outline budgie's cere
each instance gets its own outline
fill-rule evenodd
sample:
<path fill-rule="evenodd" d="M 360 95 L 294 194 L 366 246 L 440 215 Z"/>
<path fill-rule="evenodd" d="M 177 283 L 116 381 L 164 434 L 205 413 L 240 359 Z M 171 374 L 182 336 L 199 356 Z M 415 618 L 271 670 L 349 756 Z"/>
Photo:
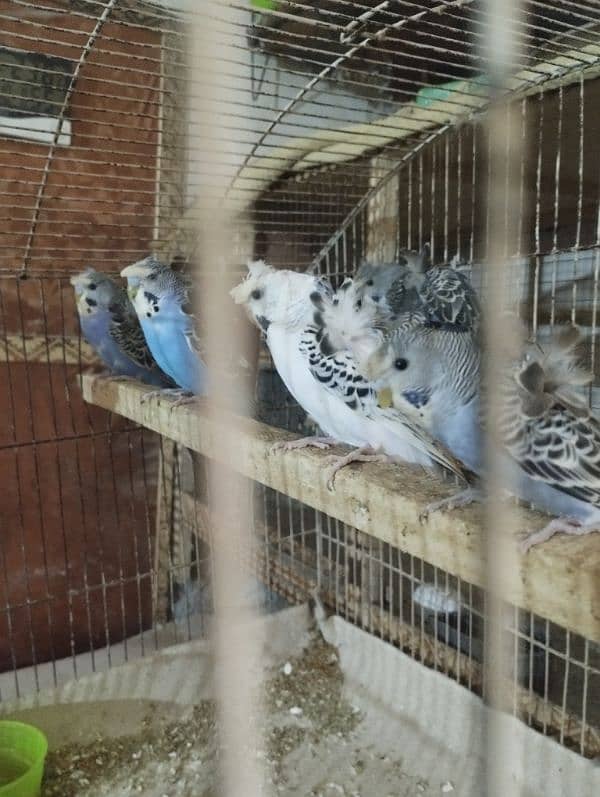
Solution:
<path fill-rule="evenodd" d="M 251 318 L 264 332 L 278 372 L 291 393 L 331 439 L 361 448 L 383 449 L 387 453 L 409 461 L 430 464 L 436 447 L 427 435 L 423 437 L 408 423 L 403 423 L 397 413 L 380 411 L 376 406 L 374 390 L 360 374 L 349 352 L 339 356 L 326 353 L 327 347 L 313 323 L 315 311 L 331 290 L 313 276 L 271 268 L 262 262 L 249 264 L 249 277 L 230 292 L 236 303 L 245 305 Z M 365 412 L 369 395 L 371 399 L 370 413 Z"/>
<path fill-rule="evenodd" d="M 202 360 L 190 299 L 190 286 L 181 275 L 152 258 L 147 258 L 124 269 L 121 273 L 128 281 L 134 305 L 149 347 L 160 366 L 174 381 L 181 388 L 197 395 L 202 395 L 207 391 L 208 377 L 206 366 Z"/>
<path fill-rule="evenodd" d="M 90 268 L 72 277 L 70 281 L 74 288 L 77 299 L 77 306 L 83 335 L 98 354 L 113 375 L 135 378 L 157 386 L 165 386 L 169 384 L 169 379 L 158 367 L 149 350 L 139 323 L 124 290 L 108 277 Z"/>

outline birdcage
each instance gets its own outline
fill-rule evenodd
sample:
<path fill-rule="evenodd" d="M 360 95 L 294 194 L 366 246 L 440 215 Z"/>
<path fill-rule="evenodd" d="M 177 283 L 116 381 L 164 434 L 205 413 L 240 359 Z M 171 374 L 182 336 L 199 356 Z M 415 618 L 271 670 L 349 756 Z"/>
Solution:
<path fill-rule="evenodd" d="M 60 703 L 62 714 L 34 714 L 56 747 L 64 737 L 89 743 L 77 703 L 118 705 L 110 722 L 92 706 L 89 722 L 111 737 L 144 729 L 154 745 L 122 746 L 116 760 L 165 755 L 166 770 L 123 784 L 115 774 L 105 794 L 200 794 L 200 786 L 180 769 L 166 777 L 175 758 L 213 783 L 212 720 L 167 727 L 181 745 L 162 749 L 139 700 L 165 705 L 164 718 L 174 720 L 172 704 L 200 706 L 212 718 L 208 631 L 224 600 L 226 570 L 245 579 L 241 597 L 257 609 L 260 637 L 273 635 L 279 658 L 268 703 L 291 710 L 291 724 L 268 726 L 287 745 L 268 758 L 274 793 L 325 795 L 346 794 L 484 793 L 485 770 L 505 773 L 489 794 L 596 794 L 598 773 L 589 760 L 600 756 L 600 549 L 597 535 L 555 539 L 529 552 L 493 591 L 484 509 L 475 507 L 418 519 L 427 503 L 453 492 L 455 485 L 410 466 L 371 464 L 343 469 L 329 491 L 322 451 L 277 452 L 272 446 L 315 429 L 279 377 L 267 348 L 230 302 L 226 323 L 243 342 L 245 377 L 256 403 L 252 420 L 210 405 L 176 406 L 141 383 L 107 379 L 80 331 L 69 277 L 88 266 L 113 275 L 152 252 L 176 268 L 219 272 L 228 287 L 244 274 L 246 260 L 262 259 L 276 267 L 320 273 L 337 285 L 366 259 L 382 264 L 429 242 L 433 264 L 454 264 L 484 291 L 492 252 L 500 246 L 508 298 L 533 333 L 574 321 L 586 332 L 586 364 L 597 373 L 596 327 L 600 242 L 597 140 L 600 57 L 600 10 L 593 0 L 496 4 L 471 0 L 326 2 L 266 0 L 191 3 L 153 0 L 3 0 L 0 4 L 0 172 L 3 224 L 0 234 L 1 400 L 5 422 L 0 430 L 0 693 L 6 714 Z M 331 663 L 327 653 L 295 659 L 309 620 L 294 606 L 316 601 L 318 628 L 334 647 L 356 700 L 318 735 L 308 707 L 284 680 L 296 667 L 317 684 Z M 53 759 L 51 794 L 92 794 L 115 749 L 106 744 L 96 757 L 85 745 L 73 754 L 100 763 L 87 768 Z M 241 514 L 241 532 L 226 542 L 211 506 L 218 479 L 231 480 L 230 500 Z M 512 739 L 492 767 L 485 755 L 486 703 L 495 689 L 504 737 Z M 207 229 L 227 213 L 227 270 L 207 261 Z M 501 680 L 494 680 L 486 654 L 495 630 L 508 662 Z M 488 62 L 495 32 L 504 34 L 505 72 L 495 76 Z M 511 507 L 513 523 L 529 531 L 542 521 L 535 508 Z M 360 712 L 378 718 L 363 737 L 350 735 Z M 204 741 L 193 762 L 182 750 L 188 732 Z M 328 712 L 328 680 L 313 715 Z M 528 763 L 512 781 L 517 749 Z M 587 396 L 592 407 L 599 405 L 594 381 Z M 226 706 L 228 687 L 215 689 Z"/>

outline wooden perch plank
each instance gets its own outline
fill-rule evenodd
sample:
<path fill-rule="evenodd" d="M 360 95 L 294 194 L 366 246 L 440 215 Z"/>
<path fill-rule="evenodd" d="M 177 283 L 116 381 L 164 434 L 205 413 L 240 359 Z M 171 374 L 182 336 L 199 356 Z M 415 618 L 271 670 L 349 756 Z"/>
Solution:
<path fill-rule="evenodd" d="M 171 407 L 171 400 L 154 398 L 142 405 L 141 398 L 150 389 L 138 383 L 119 383 L 91 376 L 83 376 L 84 397 L 87 401 L 113 411 L 217 461 L 224 461 L 219 444 L 220 435 L 235 433 L 238 447 L 238 459 L 228 464 L 241 474 L 290 496 L 467 581 L 485 589 L 484 540 L 482 530 L 482 507 L 476 506 L 432 515 L 426 523 L 420 523 L 419 514 L 425 505 L 452 492 L 455 488 L 432 477 L 421 468 L 373 464 L 346 468 L 337 475 L 335 492 L 327 490 L 327 470 L 324 466 L 322 452 L 309 449 L 291 452 L 270 451 L 275 442 L 294 438 L 290 433 L 250 420 L 223 413 L 218 422 L 208 421 L 206 405 Z M 502 596 L 508 601 L 531 611 L 589 639 L 600 640 L 600 537 L 595 533 L 582 538 L 558 536 L 519 559 L 519 566 L 506 575 Z M 515 506 L 519 531 L 532 531 L 547 521 L 546 516 Z"/>

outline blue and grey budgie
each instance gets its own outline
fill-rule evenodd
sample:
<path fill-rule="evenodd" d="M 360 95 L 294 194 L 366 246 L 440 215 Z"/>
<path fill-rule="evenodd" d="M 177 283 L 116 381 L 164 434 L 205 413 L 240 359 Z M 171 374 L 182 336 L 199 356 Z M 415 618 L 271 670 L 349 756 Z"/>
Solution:
<path fill-rule="evenodd" d="M 125 291 L 109 277 L 89 268 L 69 279 L 76 293 L 76 303 L 83 336 L 94 349 L 113 375 L 137 379 L 158 387 L 165 387 L 172 383 L 158 367 L 146 343 L 143 332 Z"/>
<path fill-rule="evenodd" d="M 277 270 L 259 261 L 248 265 L 249 277 L 231 291 L 234 301 L 245 306 L 251 320 L 263 331 L 277 370 L 289 391 L 327 436 L 299 440 L 283 446 L 288 449 L 310 446 L 326 448 L 337 442 L 345 443 L 359 449 L 346 457 L 338 458 L 333 472 L 352 461 L 381 459 L 381 452 L 406 461 L 429 465 L 436 462 L 456 471 L 456 461 L 432 440 L 428 434 L 398 411 L 381 409 L 377 406 L 375 390 L 359 373 L 349 351 L 337 357 L 321 347 L 322 339 L 314 318 L 321 300 L 330 295 L 331 288 L 315 276 L 286 270 Z"/>
<path fill-rule="evenodd" d="M 480 348 L 476 337 L 469 331 L 463 332 L 423 325 L 402 330 L 393 330 L 383 344 L 367 360 L 364 366 L 365 374 L 374 381 L 380 390 L 389 390 L 393 406 L 409 414 L 447 447 L 474 472 L 481 472 L 480 417 Z"/>
<path fill-rule="evenodd" d="M 577 535 L 600 530 L 600 424 L 575 390 L 591 378 L 577 364 L 575 350 L 580 338 L 574 329 L 566 329 L 545 344 L 527 344 L 523 355 L 502 380 L 502 413 L 499 426 L 502 448 L 499 452 L 506 489 L 517 497 L 559 517 L 521 542 L 523 552 L 559 532 Z M 391 388 L 394 406 L 408 400 L 413 404 L 435 436 L 437 432 L 452 452 L 478 473 L 482 474 L 480 401 L 484 403 L 477 375 L 478 354 L 465 345 L 441 349 L 445 331 L 420 329 L 390 340 L 371 360 L 368 375 Z M 460 505 L 480 498 L 477 490 L 467 490 L 450 499 L 431 506 L 429 510 Z M 450 420 L 454 416 L 448 430 L 443 431 L 445 406 Z"/>
<path fill-rule="evenodd" d="M 198 395 L 203 395 L 207 392 L 208 374 L 206 366 L 202 359 L 196 327 L 196 321 L 192 313 L 190 284 L 179 274 L 153 257 L 149 257 L 125 268 L 120 274 L 128 280 L 130 296 L 151 352 L 160 366 L 182 390 Z"/>

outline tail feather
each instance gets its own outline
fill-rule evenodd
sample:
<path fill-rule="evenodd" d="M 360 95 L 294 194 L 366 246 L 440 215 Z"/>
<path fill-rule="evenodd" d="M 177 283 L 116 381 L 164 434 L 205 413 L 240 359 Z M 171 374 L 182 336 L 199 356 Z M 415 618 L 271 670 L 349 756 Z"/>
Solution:
<path fill-rule="evenodd" d="M 433 437 L 421 426 L 405 414 L 393 408 L 383 409 L 377 407 L 377 421 L 388 428 L 396 434 L 398 433 L 398 425 L 402 425 L 410 437 L 410 444 L 425 455 L 432 461 L 466 482 L 470 482 L 472 475 L 471 471 L 440 442 Z"/>

